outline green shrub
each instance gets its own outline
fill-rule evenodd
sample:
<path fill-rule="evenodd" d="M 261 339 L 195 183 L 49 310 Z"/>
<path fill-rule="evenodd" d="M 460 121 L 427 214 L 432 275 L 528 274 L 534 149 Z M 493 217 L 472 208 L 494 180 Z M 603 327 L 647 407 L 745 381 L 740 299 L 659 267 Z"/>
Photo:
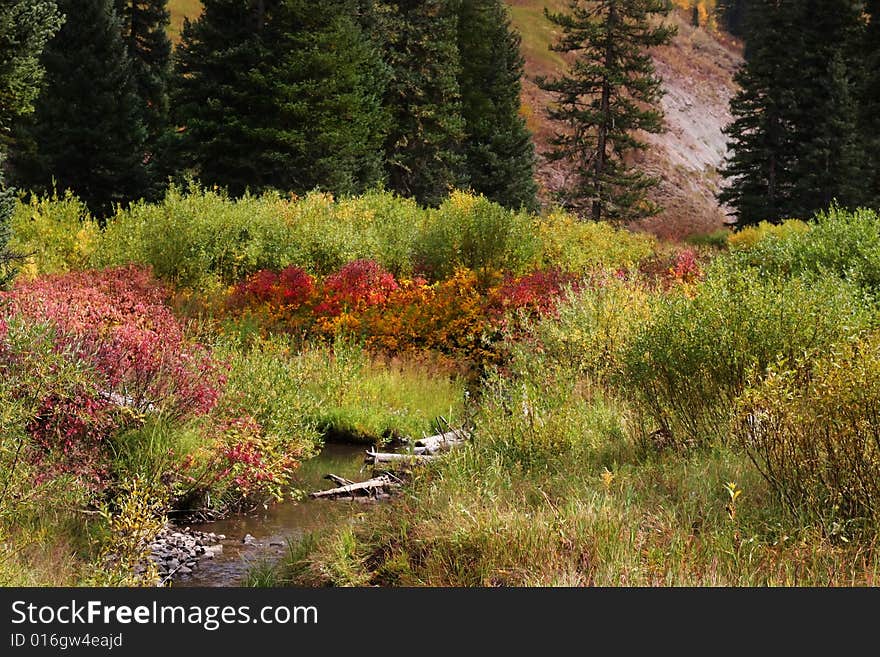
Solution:
<path fill-rule="evenodd" d="M 876 212 L 864 209 L 849 211 L 834 207 L 819 214 L 806 232 L 798 223 L 782 225 L 794 225 L 795 229 L 770 236 L 756 242 L 752 248 L 735 253 L 735 257 L 739 263 L 756 268 L 770 276 L 796 276 L 806 273 L 813 274 L 827 272 L 849 280 L 875 293 L 880 291 L 880 217 Z"/>
<path fill-rule="evenodd" d="M 280 217 L 284 201 L 274 195 L 255 197 L 247 195 L 233 202 L 224 193 L 199 189 L 192 186 L 185 192 L 173 186 L 161 202 L 154 204 L 140 201 L 121 211 L 108 222 L 100 248 L 92 259 L 92 264 L 98 267 L 134 263 L 150 265 L 158 276 L 181 287 L 210 288 L 218 282 L 229 285 L 260 269 L 278 269 L 290 261 L 289 231 Z"/>
<path fill-rule="evenodd" d="M 697 287 L 695 297 L 672 295 L 661 298 L 651 320 L 629 342 L 620 381 L 659 426 L 659 436 L 680 445 L 705 445 L 717 438 L 726 439 L 735 402 L 748 382 L 762 377 L 767 367 L 781 358 L 791 361 L 817 355 L 835 343 L 853 338 L 871 326 L 874 315 L 865 295 L 855 286 L 834 277 L 767 280 L 754 271 L 741 271 L 724 262 L 716 262 L 704 282 Z"/>
<path fill-rule="evenodd" d="M 18 202 L 11 221 L 11 237 L 8 248 L 13 252 L 25 257 L 20 271 L 23 276 L 31 277 L 51 273 L 58 273 L 84 268 L 95 253 L 99 245 L 101 236 L 99 226 L 90 216 L 87 207 L 68 191 L 61 198 L 55 192 L 50 196 L 40 197 L 33 194 L 27 202 Z"/>
<path fill-rule="evenodd" d="M 565 301 L 557 306 L 557 315 L 546 317 L 536 324 L 533 332 L 545 359 L 568 368 L 581 375 L 589 375 L 597 379 L 603 379 L 618 369 L 621 357 L 631 337 L 650 316 L 651 308 L 649 292 L 637 282 L 623 281 L 613 276 L 581 290 L 571 292 Z M 527 341 L 520 350 L 526 349 L 519 360 L 534 359 L 534 345 Z"/>
<path fill-rule="evenodd" d="M 431 212 L 429 221 L 415 246 L 416 267 L 435 281 L 450 278 L 459 267 L 474 271 L 483 282 L 487 282 L 500 272 L 521 273 L 536 261 L 539 250 L 539 241 L 535 234 L 530 216 L 525 213 L 508 210 L 484 197 L 455 191 L 437 210 Z"/>
<path fill-rule="evenodd" d="M 824 521 L 832 532 L 845 529 L 846 520 L 869 521 L 871 528 L 880 516 L 880 342 L 880 333 L 874 333 L 860 341 L 843 344 L 813 362 L 784 363 L 771 371 L 762 383 L 744 394 L 738 406 L 737 436 L 758 467 L 793 512 Z"/>
<path fill-rule="evenodd" d="M 289 231 L 290 262 L 319 275 L 326 275 L 336 271 L 349 262 L 360 259 L 374 259 L 397 276 L 408 276 L 412 271 L 412 258 L 415 241 L 425 222 L 426 212 L 410 199 L 405 199 L 388 192 L 373 191 L 357 197 L 346 198 L 336 201 L 329 194 L 313 193 L 284 206 L 284 219 Z"/>

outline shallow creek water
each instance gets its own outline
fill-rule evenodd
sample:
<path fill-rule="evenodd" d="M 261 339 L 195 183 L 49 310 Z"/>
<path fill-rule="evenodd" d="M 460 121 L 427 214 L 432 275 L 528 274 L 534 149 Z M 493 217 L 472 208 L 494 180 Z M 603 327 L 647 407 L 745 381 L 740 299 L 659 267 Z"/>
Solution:
<path fill-rule="evenodd" d="M 188 586 L 217 587 L 241 585 L 250 567 L 257 563 L 279 559 L 287 553 L 289 544 L 301 539 L 308 532 L 341 522 L 366 509 L 364 503 L 347 501 L 317 500 L 307 498 L 300 501 L 276 504 L 251 514 L 231 516 L 222 520 L 189 525 L 195 530 L 225 535 L 223 550 L 212 559 L 202 559 L 192 574 L 175 580 L 174 587 Z M 366 446 L 331 444 L 326 445 L 319 455 L 303 463 L 297 471 L 294 483 L 295 488 L 308 492 L 335 487 L 333 483 L 322 478 L 330 473 L 356 481 L 368 475 L 361 471 Z M 252 544 L 243 544 L 243 538 L 250 533 L 254 540 Z"/>

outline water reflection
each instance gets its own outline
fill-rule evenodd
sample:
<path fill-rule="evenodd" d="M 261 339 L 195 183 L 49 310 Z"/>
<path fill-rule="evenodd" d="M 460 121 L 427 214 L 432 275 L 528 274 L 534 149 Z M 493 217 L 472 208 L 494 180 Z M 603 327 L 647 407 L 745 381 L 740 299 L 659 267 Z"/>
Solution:
<path fill-rule="evenodd" d="M 233 516 L 226 519 L 192 526 L 199 531 L 224 534 L 223 551 L 214 558 L 201 560 L 192 575 L 176 580 L 173 586 L 239 586 L 252 564 L 266 560 L 278 559 L 288 551 L 288 542 L 295 542 L 308 532 L 337 523 L 364 509 L 363 503 L 356 502 L 305 499 L 301 501 L 273 505 L 254 514 Z M 322 478 L 329 472 L 348 479 L 357 480 L 370 475 L 362 470 L 365 446 L 328 444 L 318 456 L 303 463 L 296 474 L 294 487 L 307 492 L 334 487 L 332 483 Z M 249 533 L 254 539 L 254 544 L 245 544 L 241 541 Z"/>

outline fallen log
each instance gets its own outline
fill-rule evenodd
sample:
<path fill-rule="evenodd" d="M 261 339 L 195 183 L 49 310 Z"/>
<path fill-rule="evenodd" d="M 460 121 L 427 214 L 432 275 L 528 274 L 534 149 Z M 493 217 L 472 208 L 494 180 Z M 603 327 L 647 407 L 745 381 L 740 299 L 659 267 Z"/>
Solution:
<path fill-rule="evenodd" d="M 382 476 L 362 482 L 352 483 L 335 488 L 323 491 L 312 492 L 308 495 L 313 498 L 339 497 L 346 496 L 350 497 L 363 496 L 377 496 L 399 486 L 399 485 L 386 476 Z"/>
<path fill-rule="evenodd" d="M 413 451 L 417 454 L 434 454 L 438 452 L 447 450 L 455 446 L 462 444 L 468 436 L 467 432 L 461 431 L 451 431 L 426 437 L 414 441 L 415 447 Z"/>
<path fill-rule="evenodd" d="M 336 475 L 329 472 L 324 478 L 334 482 L 339 486 L 343 486 L 355 484 L 356 482 L 347 479 Z"/>
<path fill-rule="evenodd" d="M 366 453 L 365 461 L 372 464 L 385 463 L 394 463 L 398 462 L 413 463 L 432 461 L 436 456 L 431 454 L 407 453 L 385 453 L 368 450 Z"/>

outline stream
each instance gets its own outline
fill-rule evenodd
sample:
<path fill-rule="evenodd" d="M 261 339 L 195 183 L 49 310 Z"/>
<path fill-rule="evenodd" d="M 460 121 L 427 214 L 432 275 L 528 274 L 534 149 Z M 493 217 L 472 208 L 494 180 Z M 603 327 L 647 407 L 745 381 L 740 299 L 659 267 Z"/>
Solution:
<path fill-rule="evenodd" d="M 225 535 L 221 543 L 224 549 L 212 559 L 201 559 L 191 575 L 175 579 L 173 587 L 224 587 L 241 585 L 252 565 L 262 562 L 278 560 L 287 553 L 289 544 L 299 540 L 308 532 L 337 524 L 365 507 L 363 503 L 347 501 L 317 500 L 306 498 L 300 501 L 291 501 L 272 505 L 265 509 L 248 515 L 238 514 L 221 520 L 190 525 L 193 530 Z M 366 445 L 337 444 L 327 443 L 319 455 L 302 463 L 294 478 L 293 486 L 306 493 L 335 486 L 323 478 L 328 472 L 356 481 L 361 475 Z M 245 544 L 242 539 L 249 534 L 255 539 L 253 543 Z"/>

